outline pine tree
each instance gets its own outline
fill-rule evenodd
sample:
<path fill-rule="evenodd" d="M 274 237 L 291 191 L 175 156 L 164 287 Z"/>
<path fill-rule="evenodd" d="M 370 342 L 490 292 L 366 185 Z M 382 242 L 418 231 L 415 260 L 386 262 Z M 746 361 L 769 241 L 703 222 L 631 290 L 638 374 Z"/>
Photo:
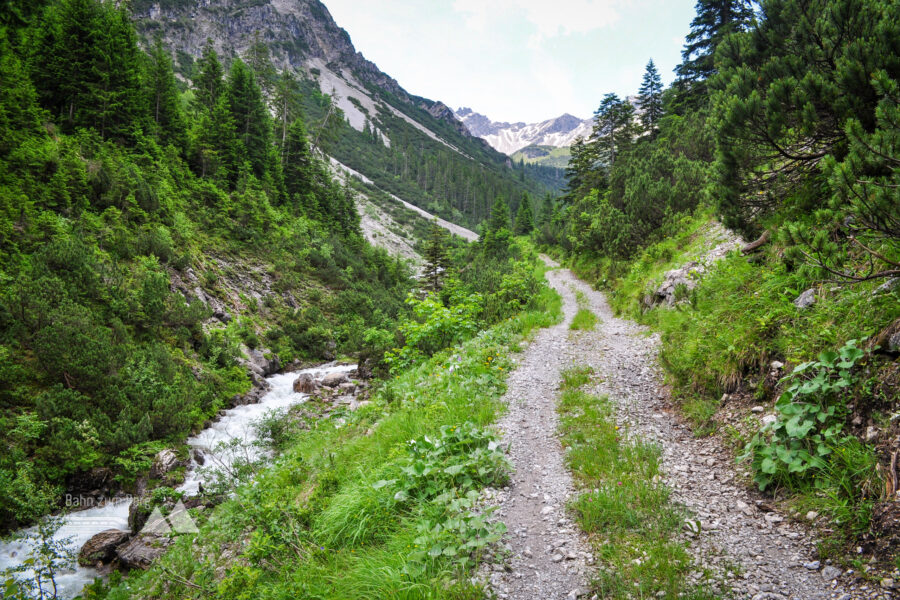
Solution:
<path fill-rule="evenodd" d="M 640 119 L 643 126 L 653 139 L 658 132 L 659 121 L 663 114 L 663 105 L 662 98 L 663 86 L 661 78 L 652 58 L 647 64 L 642 83 L 639 89 L 638 101 L 641 111 Z"/>
<path fill-rule="evenodd" d="M 534 224 L 533 213 L 530 199 L 527 193 L 525 193 L 519 205 L 516 215 L 514 227 L 514 233 L 517 235 L 529 235 L 534 229 Z"/>
<path fill-rule="evenodd" d="M 213 47 L 212 39 L 207 39 L 200 58 L 195 65 L 196 74 L 193 81 L 195 90 L 195 98 L 199 108 L 204 109 L 209 112 L 213 110 L 224 90 L 224 70 Z"/>
<path fill-rule="evenodd" d="M 441 290 L 450 264 L 449 257 L 447 252 L 448 238 L 446 230 L 438 225 L 435 219 L 431 224 L 423 255 L 425 259 L 424 274 L 428 290 L 435 293 Z"/>
<path fill-rule="evenodd" d="M 842 162 L 829 155 L 824 162 L 824 170 L 834 193 L 826 207 L 816 211 L 816 222 L 800 221 L 788 225 L 789 239 L 797 245 L 789 249 L 789 259 L 810 263 L 822 269 L 826 277 L 855 281 L 885 277 L 900 277 L 900 83 L 883 71 L 877 71 L 873 79 L 881 98 L 876 111 L 876 128 L 870 133 L 865 130 L 859 120 L 850 119 L 846 127 L 850 149 Z M 846 245 L 836 242 L 846 237 L 853 239 L 853 250 L 865 252 L 867 261 L 847 261 Z"/>
<path fill-rule="evenodd" d="M 716 123 L 719 183 L 717 195 L 726 225 L 751 236 L 758 234 L 757 221 L 779 207 L 781 199 L 797 194 L 800 186 L 808 186 L 810 200 L 823 198 L 815 189 L 821 183 L 821 161 L 831 153 L 840 161 L 847 150 L 846 122 L 851 119 L 858 121 L 866 132 L 876 127 L 876 107 L 880 98 L 871 77 L 881 69 L 890 74 L 900 73 L 900 55 L 896 50 L 896 40 L 900 39 L 900 3 L 872 0 L 773 0 L 765 5 L 765 18 L 753 31 L 729 36 L 718 49 L 717 60 L 721 73 L 714 80 L 712 120 Z"/>

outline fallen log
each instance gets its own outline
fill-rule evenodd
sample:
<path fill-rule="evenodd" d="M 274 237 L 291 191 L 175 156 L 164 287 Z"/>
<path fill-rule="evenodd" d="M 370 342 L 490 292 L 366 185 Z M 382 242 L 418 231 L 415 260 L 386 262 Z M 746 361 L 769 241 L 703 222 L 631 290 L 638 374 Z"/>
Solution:
<path fill-rule="evenodd" d="M 741 252 L 745 255 L 751 253 L 755 251 L 767 243 L 770 239 L 770 231 L 766 230 L 757 240 L 742 247 Z"/>

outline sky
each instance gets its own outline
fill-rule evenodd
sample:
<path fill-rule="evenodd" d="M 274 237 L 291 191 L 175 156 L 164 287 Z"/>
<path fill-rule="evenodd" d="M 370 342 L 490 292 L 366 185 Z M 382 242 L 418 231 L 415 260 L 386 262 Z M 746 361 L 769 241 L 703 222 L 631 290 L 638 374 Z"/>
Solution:
<path fill-rule="evenodd" d="M 452 108 L 469 107 L 497 121 L 542 121 L 567 113 L 583 118 L 590 117 L 604 94 L 612 92 L 625 96 L 637 93 L 648 59 L 653 58 L 666 86 L 671 83 L 694 12 L 694 0 L 323 0 L 338 25 L 348 31 L 356 49 L 413 94 L 444 102 Z"/>

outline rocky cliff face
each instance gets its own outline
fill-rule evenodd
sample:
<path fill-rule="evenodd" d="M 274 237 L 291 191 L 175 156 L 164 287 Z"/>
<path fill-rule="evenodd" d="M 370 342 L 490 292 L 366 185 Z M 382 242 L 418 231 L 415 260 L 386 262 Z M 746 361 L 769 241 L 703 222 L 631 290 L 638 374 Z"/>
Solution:
<path fill-rule="evenodd" d="M 137 0 L 133 7 L 137 27 L 148 40 L 159 33 L 165 44 L 179 52 L 198 58 L 208 38 L 221 56 L 244 55 L 257 40 L 269 46 L 274 65 L 280 69 L 289 68 L 319 77 L 323 92 L 352 95 L 366 105 L 377 101 L 378 90 L 382 91 L 411 106 L 422 108 L 438 119 L 450 122 L 460 133 L 470 134 L 446 105 L 410 95 L 397 81 L 382 71 L 355 49 L 347 32 L 336 24 L 325 5 L 317 0 L 187 0 L 155 2 L 151 0 Z M 353 114 L 346 114 L 354 127 L 361 129 L 365 119 Z M 358 112 L 357 108 L 339 103 L 345 114 Z"/>
<path fill-rule="evenodd" d="M 470 108 L 461 108 L 454 114 L 468 129 L 470 133 L 483 139 L 498 151 L 510 155 L 523 148 L 534 145 L 541 146 L 568 147 L 579 136 L 588 137 L 591 132 L 593 122 L 589 119 L 581 119 L 569 114 L 535 124 L 500 122 L 493 122 L 487 117 L 474 111 Z"/>

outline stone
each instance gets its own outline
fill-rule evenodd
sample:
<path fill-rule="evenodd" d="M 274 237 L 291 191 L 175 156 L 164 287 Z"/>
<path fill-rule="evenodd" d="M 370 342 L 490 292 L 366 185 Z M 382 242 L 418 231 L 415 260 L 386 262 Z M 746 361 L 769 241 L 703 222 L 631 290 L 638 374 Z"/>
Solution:
<path fill-rule="evenodd" d="M 866 431 L 865 438 L 867 442 L 871 442 L 875 440 L 879 435 L 879 431 L 877 427 L 873 426 L 869 426 Z"/>
<path fill-rule="evenodd" d="M 78 555 L 78 563 L 83 566 L 88 567 L 94 567 L 98 562 L 105 564 L 111 562 L 116 556 L 116 548 L 126 542 L 130 536 L 129 532 L 117 529 L 109 529 L 96 534 L 89 539 L 81 548 Z"/>
<path fill-rule="evenodd" d="M 153 460 L 149 475 L 151 479 L 162 479 L 171 471 L 183 465 L 176 454 L 172 449 L 165 449 L 156 454 Z"/>
<path fill-rule="evenodd" d="M 752 515 L 753 511 L 751 507 L 746 503 L 740 500 L 736 502 L 735 508 L 740 511 L 744 514 L 748 516 Z"/>
<path fill-rule="evenodd" d="M 812 561 L 803 564 L 804 568 L 815 571 L 818 571 L 821 565 L 820 561 Z"/>
<path fill-rule="evenodd" d="M 340 386 L 340 384 L 349 382 L 349 379 L 346 373 L 340 372 L 334 372 L 327 375 L 321 380 L 321 384 L 326 387 L 332 388 Z"/>
<path fill-rule="evenodd" d="M 818 512 L 814 511 L 809 511 L 805 516 L 807 520 L 812 521 L 813 521 L 819 516 Z"/>
<path fill-rule="evenodd" d="M 676 292 L 681 289 L 688 292 L 697 286 L 698 277 L 702 272 L 700 265 L 696 262 L 691 261 L 678 269 L 671 270 L 665 273 L 663 282 L 654 293 L 654 303 L 664 303 L 670 307 L 676 303 Z"/>
<path fill-rule="evenodd" d="M 232 319 L 231 315 L 227 311 L 223 310 L 217 310 L 213 312 L 213 317 L 225 324 L 229 323 Z"/>
<path fill-rule="evenodd" d="M 307 373 L 302 373 L 293 383 L 293 389 L 295 393 L 312 394 L 318 389 L 319 385 L 311 375 Z"/>
<path fill-rule="evenodd" d="M 873 295 L 877 295 L 891 292 L 900 285 L 900 278 L 894 277 L 886 279 L 886 281 L 873 291 Z"/>
<path fill-rule="evenodd" d="M 888 350 L 893 353 L 900 353 L 900 330 L 892 335 L 888 339 Z"/>
<path fill-rule="evenodd" d="M 557 563 L 561 562 L 564 558 L 562 554 L 558 553 L 551 556 L 551 558 L 552 562 Z"/>
<path fill-rule="evenodd" d="M 140 533 L 127 543 L 116 548 L 116 555 L 123 565 L 131 569 L 148 569 L 158 557 L 165 553 L 167 549 L 173 542 L 171 538 L 148 533 Z"/>
<path fill-rule="evenodd" d="M 267 358 L 266 353 L 259 349 L 253 349 L 248 351 L 249 362 L 257 367 L 261 373 L 263 377 L 271 375 L 279 371 L 281 366 L 278 357 L 270 353 Z"/>
<path fill-rule="evenodd" d="M 151 503 L 148 496 L 143 496 L 132 501 L 129 506 L 128 525 L 132 532 L 139 532 L 145 525 L 151 513 Z"/>
<path fill-rule="evenodd" d="M 895 589 L 897 586 L 895 580 L 891 578 L 885 578 L 881 580 L 881 586 L 886 589 Z"/>
<path fill-rule="evenodd" d="M 773 414 L 763 416 L 760 420 L 763 426 L 772 425 L 777 422 L 777 416 Z"/>
<path fill-rule="evenodd" d="M 838 578 L 842 575 L 842 571 L 840 569 L 833 566 L 827 566 L 822 569 L 821 574 L 822 578 L 826 581 L 832 581 Z"/>
<path fill-rule="evenodd" d="M 794 300 L 794 304 L 797 308 L 802 309 L 806 309 L 815 304 L 816 300 L 815 290 L 812 288 L 806 290 L 802 293 Z"/>
<path fill-rule="evenodd" d="M 765 411 L 765 409 L 762 405 L 758 405 L 751 408 L 751 412 L 754 413 L 761 413 Z"/>
<path fill-rule="evenodd" d="M 784 363 L 779 361 L 773 361 L 770 363 L 770 367 L 773 371 L 777 371 L 783 369 L 784 365 Z"/>

